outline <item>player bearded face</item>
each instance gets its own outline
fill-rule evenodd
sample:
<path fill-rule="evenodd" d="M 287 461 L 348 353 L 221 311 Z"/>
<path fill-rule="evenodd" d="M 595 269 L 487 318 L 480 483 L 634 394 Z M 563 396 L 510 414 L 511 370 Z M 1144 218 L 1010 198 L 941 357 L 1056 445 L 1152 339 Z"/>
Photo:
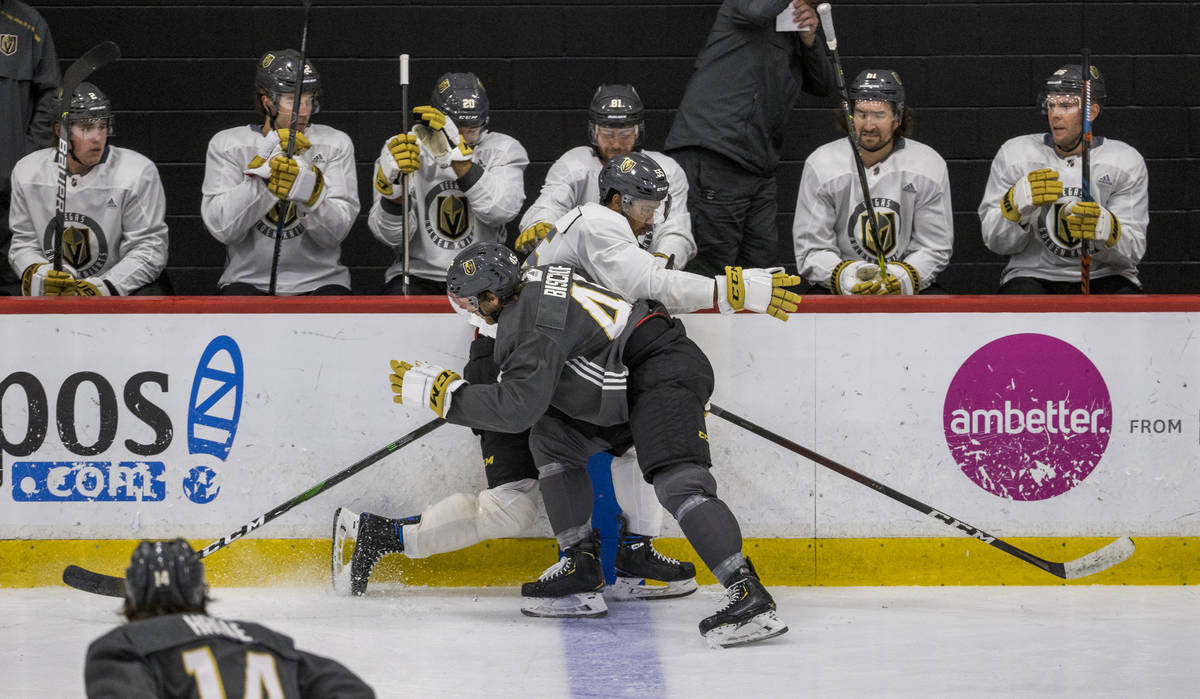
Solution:
<path fill-rule="evenodd" d="M 611 158 L 626 155 L 632 151 L 636 143 L 638 127 L 636 126 L 618 128 L 597 126 L 595 130 L 597 150 L 603 163 L 607 163 Z"/>
<path fill-rule="evenodd" d="M 891 102 L 873 101 L 857 101 L 854 106 L 854 117 L 855 127 L 860 146 L 864 150 L 870 152 L 877 152 L 890 146 L 900 125 L 900 121 Z"/>

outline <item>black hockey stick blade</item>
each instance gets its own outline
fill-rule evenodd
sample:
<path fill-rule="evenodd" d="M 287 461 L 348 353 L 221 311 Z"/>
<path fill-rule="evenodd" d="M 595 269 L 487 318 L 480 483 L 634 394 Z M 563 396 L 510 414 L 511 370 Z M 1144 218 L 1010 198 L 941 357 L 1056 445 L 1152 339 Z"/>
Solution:
<path fill-rule="evenodd" d="M 1075 579 L 1090 576 L 1112 567 L 1128 559 L 1134 552 L 1134 544 L 1128 536 L 1122 537 L 1097 550 L 1077 559 L 1063 563 L 1050 561 L 1036 556 L 917 500 L 863 474 L 770 431 L 748 420 L 710 403 L 709 412 L 801 456 L 862 484 L 962 532 L 1060 578 Z"/>
<path fill-rule="evenodd" d="M 252 531 L 277 518 L 296 506 L 313 498 L 444 424 L 444 419 L 436 418 L 385 446 L 301 493 L 253 519 L 225 536 L 212 542 L 197 553 L 199 558 L 204 558 L 240 539 Z M 63 571 L 63 581 L 66 585 L 86 592 L 114 597 L 124 597 L 124 578 L 94 572 L 75 565 L 70 565 Z"/>
<path fill-rule="evenodd" d="M 120 58 L 120 50 L 117 44 L 111 41 L 104 41 L 88 50 L 67 68 L 62 77 L 60 95 L 66 95 L 67 99 L 63 107 L 69 105 L 70 97 L 74 92 L 75 88 L 89 76 L 94 71 Z"/>

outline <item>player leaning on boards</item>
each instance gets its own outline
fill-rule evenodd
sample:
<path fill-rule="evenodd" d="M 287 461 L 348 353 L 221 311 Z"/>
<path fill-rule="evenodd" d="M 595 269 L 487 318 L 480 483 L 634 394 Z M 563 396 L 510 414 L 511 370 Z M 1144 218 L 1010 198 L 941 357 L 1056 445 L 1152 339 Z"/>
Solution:
<path fill-rule="evenodd" d="M 627 84 L 602 84 L 596 89 L 589 107 L 589 146 L 580 146 L 570 149 L 551 165 L 537 200 L 525 211 L 520 223 L 521 233 L 514 244 L 518 252 L 528 253 L 549 233 L 555 221 L 570 210 L 587 203 L 600 201 L 598 176 L 603 166 L 612 159 L 637 150 L 651 157 L 666 172 L 672 204 L 669 214 L 657 221 L 652 234 L 643 236 L 640 244 L 676 269 L 683 269 L 697 252 L 691 229 L 691 218 L 687 208 L 688 185 L 686 177 L 675 160 L 661 153 L 642 149 L 645 138 L 644 106 L 635 88 Z"/>
<path fill-rule="evenodd" d="M 851 146 L 844 137 L 819 147 L 806 159 L 797 200 L 793 234 L 798 273 L 815 284 L 814 288 L 842 295 L 945 293 L 933 280 L 948 264 L 954 246 L 950 187 L 946 163 L 933 149 L 910 138 L 915 121 L 898 73 L 885 69 L 863 70 L 848 88 L 854 124 L 888 270 L 881 275 L 876 251 L 868 226 L 869 218 Z M 839 108 L 837 121 L 844 134 L 847 123 Z"/>
<path fill-rule="evenodd" d="M 1022 135 L 1005 142 L 993 160 L 986 190 L 978 211 L 981 219 L 983 243 L 993 252 L 1010 256 L 1002 275 L 999 293 L 1026 294 L 1080 294 L 1080 240 L 1088 240 L 1092 251 L 1090 293 L 1138 293 L 1142 290 L 1136 267 L 1145 253 L 1148 216 L 1148 173 L 1142 156 L 1130 145 L 1114 139 L 1095 137 L 1090 152 L 1091 201 L 1083 201 L 1082 179 L 1083 123 L 1081 66 L 1076 64 L 1062 66 L 1047 78 L 1038 102 L 1048 120 L 1048 133 Z M 1105 82 L 1099 70 L 1091 66 L 1092 99 L 1091 120 L 1095 122 L 1107 97 Z"/>
<path fill-rule="evenodd" d="M 402 175 L 408 173 L 412 219 L 407 227 L 411 272 L 409 294 L 444 294 L 446 268 L 460 249 L 479 241 L 505 241 L 505 225 L 516 217 L 524 201 L 523 173 L 530 159 L 522 145 L 509 135 L 489 130 L 489 100 L 483 84 L 472 72 L 442 74 L 431 93 L 431 106 L 419 106 L 413 110 L 420 120 L 408 133 L 397 134 L 388 140 L 376 161 L 373 202 L 367 224 L 376 238 L 396 250 L 396 260 L 385 273 L 385 294 L 403 294 L 405 228 Z"/>
<path fill-rule="evenodd" d="M 255 623 L 211 617 L 206 610 L 208 599 L 203 564 L 185 539 L 170 541 L 141 541 L 134 550 L 125 577 L 125 603 L 122 613 L 128 622 L 90 643 L 84 673 L 88 699 L 123 699 L 144 698 L 170 699 L 262 696 L 287 699 L 374 698 L 373 689 L 337 661 L 296 649 L 291 638 Z"/>
<path fill-rule="evenodd" d="M 216 133 L 208 145 L 201 212 L 206 228 L 226 249 L 227 263 L 218 283 L 221 295 L 265 295 L 269 293 L 279 219 L 284 218 L 276 287 L 277 295 L 337 295 L 350 293 L 350 271 L 340 262 L 341 246 L 359 212 L 353 144 L 343 131 L 310 122 L 320 109 L 321 79 L 311 61 L 305 60 L 301 70 L 299 52 L 289 49 L 266 52 L 259 61 L 255 73 L 255 110 L 263 117 L 260 123 L 233 127 Z M 294 156 L 286 155 L 297 80 L 302 82 Z"/>
<path fill-rule="evenodd" d="M 700 623 L 700 631 L 711 645 L 738 645 L 776 636 L 787 630 L 774 612 L 774 602 L 743 553 L 739 524 L 727 505 L 716 496 L 703 409 L 713 387 L 712 368 L 702 351 L 658 302 L 628 302 L 603 287 L 585 281 L 568 265 L 548 265 L 519 270 L 516 255 L 501 245 L 483 243 L 462 251 L 448 271 L 448 290 L 452 303 L 496 326 L 495 358 L 504 380 L 480 386 L 463 381 L 457 373 L 436 366 L 393 361 L 391 381 L 397 403 L 424 405 L 452 423 L 504 432 L 531 429 L 530 440 L 547 515 L 564 556 L 537 580 L 522 586 L 527 616 L 593 617 L 607 614 L 597 535 L 590 526 L 593 492 L 585 462 L 595 451 L 636 445 L 642 471 L 701 557 L 728 591 L 723 607 Z"/>
<path fill-rule="evenodd" d="M 12 170 L 10 224 L 13 236 L 8 262 L 20 277 L 23 296 L 109 296 L 138 294 L 165 295 L 170 289 L 162 275 L 167 262 L 168 244 L 165 195 L 155 164 L 135 151 L 110 145 L 108 140 L 113 130 L 112 102 L 93 83 L 83 82 L 75 90 L 69 105 L 66 209 L 62 240 L 62 271 L 53 270 L 56 204 L 59 177 L 55 147 L 43 148 L 21 159 Z M 52 110 L 61 114 L 61 101 Z M 54 127 L 56 135 L 63 126 L 57 122 Z"/>

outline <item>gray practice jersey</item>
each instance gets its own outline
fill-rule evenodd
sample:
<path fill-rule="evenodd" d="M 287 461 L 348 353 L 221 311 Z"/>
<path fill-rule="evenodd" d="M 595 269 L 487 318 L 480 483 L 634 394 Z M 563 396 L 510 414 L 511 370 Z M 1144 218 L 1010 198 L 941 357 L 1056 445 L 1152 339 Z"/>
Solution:
<path fill-rule="evenodd" d="M 589 146 L 579 146 L 568 151 L 552 164 L 538 198 L 522 216 L 519 227 L 522 231 L 538 222 L 554 223 L 568 211 L 586 203 L 600 203 L 600 197 L 598 177 L 603 165 L 594 148 Z M 643 239 L 641 244 L 650 251 L 666 258 L 675 257 L 674 267 L 682 270 L 697 252 L 691 228 L 691 219 L 687 208 L 688 184 L 685 174 L 673 158 L 655 151 L 641 151 L 659 164 L 667 175 L 671 210 L 663 218 L 661 205 L 653 229 Z"/>
<path fill-rule="evenodd" d="M 121 295 L 126 295 L 156 280 L 166 265 L 168 253 L 168 233 L 165 221 L 165 195 L 155 164 L 135 151 L 109 146 L 101 162 L 84 175 L 68 175 L 62 261 L 76 279 L 98 279 L 106 282 Z M 45 148 L 22 158 L 12 170 L 12 193 L 9 223 L 13 234 L 8 260 L 18 276 L 30 265 L 50 261 L 53 256 L 58 170 L 55 162 L 56 148 Z"/>
<path fill-rule="evenodd" d="M 421 167 L 409 179 L 410 212 L 409 241 L 410 275 L 444 283 L 447 269 L 459 251 L 476 242 L 506 242 L 505 225 L 516 217 L 524 201 L 523 172 L 529 161 L 526 151 L 518 141 L 505 134 L 485 131 L 474 151 L 474 164 L 479 165 L 459 180 L 451 168 L 439 168 L 431 154 L 421 146 Z M 384 199 L 376 189 L 367 224 L 375 237 L 394 248 L 397 259 L 384 274 L 387 282 L 403 273 L 403 202 Z"/>
<path fill-rule="evenodd" d="M 207 154 L 201 211 L 204 224 L 215 238 L 226 246 L 228 260 L 218 284 L 247 283 L 264 292 L 269 288 L 279 214 L 286 210 L 277 275 L 277 293 L 284 295 L 304 294 L 326 285 L 350 286 L 349 270 L 340 262 L 341 246 L 359 211 L 353 146 L 346 133 L 321 124 L 311 124 L 303 131 L 313 146 L 302 156 L 322 171 L 326 190 L 314 208 L 292 202 L 284 203 L 268 190 L 265 179 L 243 173 L 265 140 L 260 125 L 241 126 L 223 130 L 210 139 Z"/>
<path fill-rule="evenodd" d="M 897 138 L 891 155 L 865 172 L 875 212 L 880 222 L 880 239 L 887 260 L 907 263 L 919 274 L 919 289 L 927 287 L 950 261 L 953 245 L 951 194 L 946 163 L 932 148 L 908 138 Z M 866 210 L 853 152 L 846 138 L 819 146 L 806 160 L 800 185 L 793 224 L 793 237 L 798 273 L 809 282 L 830 288 L 832 274 L 843 260 L 875 263 L 876 251 L 870 240 Z"/>
<path fill-rule="evenodd" d="M 525 283 L 517 299 L 504 308 L 498 323 L 493 357 L 502 370 L 498 384 L 466 384 L 454 392 L 446 419 L 451 423 L 513 434 L 530 428 L 551 406 L 580 421 L 602 426 L 621 424 L 629 420 L 626 386 L 628 371 L 623 362 L 624 347 L 637 324 L 648 314 L 648 304 L 642 300 L 631 304 L 605 288 L 578 278 L 569 266 L 551 265 L 524 270 Z"/>
<path fill-rule="evenodd" d="M 1033 277 L 1053 281 L 1079 281 L 1081 246 L 1067 234 L 1058 217 L 1062 205 L 1082 199 L 1081 155 L 1060 158 L 1049 134 L 1027 134 L 1007 141 L 994 158 L 984 196 L 978 211 L 981 219 L 983 243 L 993 252 L 1010 257 L 1002 276 L 1002 284 L 1014 277 Z M 1099 278 L 1117 274 L 1140 286 L 1136 268 L 1145 253 L 1148 216 L 1148 173 L 1142 156 L 1128 144 L 1114 139 L 1096 138 L 1090 152 L 1092 199 L 1115 215 L 1121 225 L 1121 238 L 1114 247 L 1108 249 L 1102 241 L 1092 241 L 1091 278 Z M 1031 171 L 1044 168 L 1056 170 L 1063 185 L 1063 194 L 1054 205 L 1039 207 L 1021 222 L 1012 222 L 1002 215 L 1001 202 L 1008 189 Z"/>
<path fill-rule="evenodd" d="M 664 304 L 670 313 L 681 313 L 714 307 L 715 279 L 684 271 L 664 268 L 664 261 L 641 247 L 624 216 L 598 203 L 588 203 L 569 211 L 555 222 L 555 228 L 532 252 L 525 264 L 532 266 L 550 264 L 567 265 L 578 268 L 590 279 L 628 299 L 654 299 Z"/>

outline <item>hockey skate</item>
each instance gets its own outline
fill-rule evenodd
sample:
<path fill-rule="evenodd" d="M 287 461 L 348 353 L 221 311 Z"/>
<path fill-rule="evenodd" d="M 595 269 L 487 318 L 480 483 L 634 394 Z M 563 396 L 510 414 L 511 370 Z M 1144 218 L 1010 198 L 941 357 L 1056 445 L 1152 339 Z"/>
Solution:
<path fill-rule="evenodd" d="M 615 564 L 616 580 L 611 592 L 614 600 L 649 600 L 677 598 L 689 595 L 699 589 L 695 579 L 695 566 L 689 562 L 683 562 L 664 556 L 653 547 L 652 538 L 648 536 L 628 534 L 627 521 L 623 515 L 616 514 L 620 523 L 618 551 Z"/>
<path fill-rule="evenodd" d="M 563 551 L 562 557 L 542 574 L 537 581 L 522 584 L 522 596 L 528 598 L 521 610 L 524 615 L 534 617 L 569 618 L 589 618 L 602 617 L 607 614 L 607 606 L 603 597 L 605 583 L 600 556 L 600 542 L 597 534 L 594 530 L 589 538 Z"/>
<path fill-rule="evenodd" d="M 738 570 L 738 580 L 727 588 L 722 606 L 712 615 L 702 620 L 699 625 L 700 632 L 710 647 L 731 647 L 768 639 L 785 633 L 789 628 L 776 616 L 776 606 L 771 596 L 762 585 L 748 558 L 745 565 Z"/>
<path fill-rule="evenodd" d="M 394 520 L 368 513 L 356 514 L 346 508 L 338 508 L 334 516 L 332 558 L 332 583 L 336 594 L 360 596 L 365 593 L 371 571 L 384 555 L 404 551 L 397 532 L 400 524 L 418 522 L 420 516 L 403 520 Z M 348 553 L 347 544 L 351 545 Z"/>

